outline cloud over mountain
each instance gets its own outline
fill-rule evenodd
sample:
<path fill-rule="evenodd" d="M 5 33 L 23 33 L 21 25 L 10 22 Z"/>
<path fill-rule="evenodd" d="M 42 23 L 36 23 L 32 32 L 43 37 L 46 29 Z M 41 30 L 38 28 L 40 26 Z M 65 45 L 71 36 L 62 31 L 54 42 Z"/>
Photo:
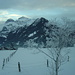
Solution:
<path fill-rule="evenodd" d="M 32 17 L 33 17 L 39 16 L 37 17 L 41 16 L 45 17 L 45 15 L 47 19 L 49 14 L 49 16 L 53 16 L 52 15 L 57 17 L 58 15 L 58 17 L 63 16 L 70 17 L 74 17 L 75 15 L 74 16 L 75 10 L 75 0 L 38 0 L 40 1 L 36 0 L 0 0 L 0 11 L 3 10 L 3 11 L 7 11 L 11 14 L 10 15 L 14 14 L 19 15 L 24 15 Z M 56 14 L 55 16 L 53 13 L 54 11 Z M 1 13 L 0 16 L 1 18 Z M 3 18 L 5 17 L 4 15 Z M 36 13 L 36 16 L 35 15 Z"/>

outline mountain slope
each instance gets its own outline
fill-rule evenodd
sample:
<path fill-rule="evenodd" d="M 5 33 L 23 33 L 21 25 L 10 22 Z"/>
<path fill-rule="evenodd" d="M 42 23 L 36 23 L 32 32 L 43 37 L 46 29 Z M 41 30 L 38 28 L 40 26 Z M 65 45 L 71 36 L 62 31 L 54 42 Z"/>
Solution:
<path fill-rule="evenodd" d="M 74 32 L 74 28 L 73 31 L 70 31 L 69 28 L 65 29 L 64 27 L 64 29 L 59 27 L 56 25 L 51 24 L 51 22 L 44 18 L 43 17 L 35 19 L 36 20 L 32 20 L 24 17 L 22 17 L 20 18 L 16 21 L 15 21 L 11 19 L 6 21 L 6 26 L 3 27 L 2 31 L 0 31 L 0 35 L 1 39 L 0 40 L 3 39 L 3 41 L 1 41 L 2 45 L 7 45 L 12 43 L 14 44 L 18 44 L 18 46 L 22 46 L 21 47 L 27 44 L 27 42 L 29 42 L 33 41 L 33 42 L 38 44 L 39 46 L 43 45 L 43 47 L 56 47 L 60 44 L 59 43 L 61 39 L 61 45 L 63 45 L 65 47 L 73 46 L 75 42 L 72 42 L 75 40 L 73 36 L 71 35 L 74 34 L 75 36 L 75 33 L 72 32 Z"/>
<path fill-rule="evenodd" d="M 7 40 L 6 42 L 10 41 L 8 42 L 18 42 L 18 41 L 23 44 L 24 42 L 30 39 L 33 39 L 37 37 L 36 41 L 39 42 L 41 42 L 44 38 L 44 33 L 45 35 L 44 28 L 45 24 L 49 21 L 43 18 L 39 18 L 41 19 L 36 19 L 30 26 L 26 27 L 26 26 L 19 28 L 14 32 L 15 31 L 10 32 L 7 37 Z M 43 36 L 43 37 L 42 38 L 42 36 Z"/>
<path fill-rule="evenodd" d="M 0 32 L 0 36 L 6 36 L 7 38 L 8 33 L 12 31 L 14 31 L 18 28 L 25 26 L 27 26 L 31 25 L 34 21 L 36 19 L 31 19 L 24 17 L 20 17 L 19 19 L 15 21 L 12 19 L 8 19 L 4 24 L 4 26 Z"/>

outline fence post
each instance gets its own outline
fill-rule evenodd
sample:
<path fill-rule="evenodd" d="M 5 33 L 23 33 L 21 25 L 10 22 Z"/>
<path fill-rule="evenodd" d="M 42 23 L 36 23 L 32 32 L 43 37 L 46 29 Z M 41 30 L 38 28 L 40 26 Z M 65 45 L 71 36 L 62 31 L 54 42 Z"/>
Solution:
<path fill-rule="evenodd" d="M 8 62 L 8 58 L 6 58 L 6 64 Z"/>
<path fill-rule="evenodd" d="M 69 63 L 69 57 L 70 59 L 69 55 L 67 60 Z"/>
<path fill-rule="evenodd" d="M 49 62 L 47 58 L 47 67 L 49 67 Z"/>
<path fill-rule="evenodd" d="M 18 62 L 18 69 L 20 73 L 21 71 L 20 62 Z"/>
<path fill-rule="evenodd" d="M 5 59 L 3 59 L 3 63 L 2 68 L 3 69 L 5 65 Z"/>

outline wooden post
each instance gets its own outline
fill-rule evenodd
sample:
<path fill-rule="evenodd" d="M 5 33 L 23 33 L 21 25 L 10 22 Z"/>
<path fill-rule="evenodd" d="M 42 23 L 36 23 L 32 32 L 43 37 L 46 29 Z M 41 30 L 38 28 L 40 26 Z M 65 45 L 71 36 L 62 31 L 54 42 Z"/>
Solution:
<path fill-rule="evenodd" d="M 21 71 L 20 62 L 18 62 L 18 69 L 20 73 Z"/>
<path fill-rule="evenodd" d="M 5 65 L 5 59 L 3 59 L 3 63 L 2 68 L 3 69 Z"/>
<path fill-rule="evenodd" d="M 6 63 L 9 61 L 8 56 L 6 59 Z"/>
<path fill-rule="evenodd" d="M 69 57 L 70 59 L 69 55 L 67 60 L 69 63 Z"/>
<path fill-rule="evenodd" d="M 47 67 L 49 67 L 49 62 L 47 58 Z"/>

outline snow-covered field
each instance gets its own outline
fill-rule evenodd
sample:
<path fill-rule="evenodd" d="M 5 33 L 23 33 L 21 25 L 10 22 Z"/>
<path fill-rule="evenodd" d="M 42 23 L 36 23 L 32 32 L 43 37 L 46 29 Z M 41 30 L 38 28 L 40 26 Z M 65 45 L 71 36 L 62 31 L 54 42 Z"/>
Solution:
<path fill-rule="evenodd" d="M 5 65 L 3 69 L 2 68 L 3 59 L 5 58 L 5 59 L 11 55 L 9 54 L 13 54 L 11 53 L 15 52 L 15 50 L 9 51 L 3 50 L 5 51 L 0 51 L 0 75 L 50 75 L 50 74 L 49 70 L 46 64 L 47 58 L 47 56 L 40 52 L 39 54 L 37 50 L 38 49 L 32 48 L 34 49 L 28 48 L 19 48 L 14 55 L 10 58 L 9 62 L 6 63 L 5 61 Z M 69 62 L 64 64 L 63 66 L 62 64 L 61 71 L 59 73 L 59 75 L 75 75 L 75 70 L 74 72 L 75 68 L 75 57 L 74 59 L 75 55 L 75 48 L 73 47 L 74 48 L 69 48 L 70 50 L 70 55 L 69 53 L 70 57 L 70 61 Z M 21 70 L 21 72 L 18 71 L 18 62 L 20 62 Z"/>

